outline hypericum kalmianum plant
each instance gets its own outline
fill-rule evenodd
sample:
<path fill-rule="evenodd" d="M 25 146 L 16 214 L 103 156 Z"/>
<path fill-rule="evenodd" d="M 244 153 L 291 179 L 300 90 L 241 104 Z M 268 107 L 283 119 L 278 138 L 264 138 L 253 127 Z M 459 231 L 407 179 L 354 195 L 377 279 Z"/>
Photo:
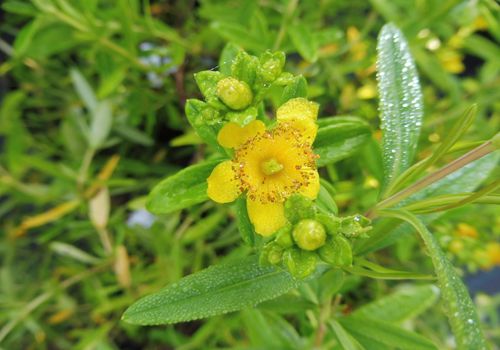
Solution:
<path fill-rule="evenodd" d="M 317 117 L 319 105 L 307 99 L 307 83 L 303 77 L 284 72 L 285 54 L 268 52 L 258 57 L 252 56 L 230 44 L 224 49 L 218 71 L 206 71 L 195 74 L 195 78 L 205 100 L 187 100 L 186 114 L 191 125 L 213 152 L 208 160 L 188 167 L 158 184 L 148 198 L 147 209 L 156 214 L 170 213 L 209 200 L 219 203 L 231 203 L 240 233 L 245 244 L 251 247 L 253 254 L 229 261 L 188 276 L 158 292 L 136 302 L 122 316 L 126 322 L 143 325 L 177 323 L 243 309 L 277 297 L 312 280 L 330 278 L 338 284 L 344 280 L 335 276 L 344 273 L 382 279 L 437 279 L 441 297 L 459 349 L 486 349 L 487 345 L 472 302 L 462 282 L 425 225 L 439 216 L 442 211 L 476 201 L 488 202 L 488 195 L 498 187 L 498 181 L 474 193 L 498 162 L 497 142 L 488 141 L 434 172 L 425 174 L 463 135 L 474 115 L 475 107 L 468 110 L 429 158 L 413 164 L 423 116 L 422 93 L 415 65 L 405 38 L 393 24 L 383 26 L 378 41 L 378 72 L 384 177 L 379 202 L 364 215 L 339 216 L 333 197 L 335 185 L 320 177 L 321 169 L 360 150 L 370 138 L 369 125 L 357 117 Z M 382 307 L 388 311 L 380 319 L 380 302 L 346 315 L 333 314 L 326 322 L 343 348 L 366 349 L 376 348 L 437 349 L 431 341 L 391 323 L 409 314 L 416 315 L 431 304 L 437 295 L 435 289 L 422 287 L 422 293 L 401 301 L 396 297 Z M 366 255 L 393 243 L 412 226 L 421 237 L 435 266 L 435 276 L 406 271 L 398 271 L 370 262 Z M 266 113 L 271 94 L 277 104 L 276 113 Z M 331 290 L 339 291 L 340 285 Z"/>

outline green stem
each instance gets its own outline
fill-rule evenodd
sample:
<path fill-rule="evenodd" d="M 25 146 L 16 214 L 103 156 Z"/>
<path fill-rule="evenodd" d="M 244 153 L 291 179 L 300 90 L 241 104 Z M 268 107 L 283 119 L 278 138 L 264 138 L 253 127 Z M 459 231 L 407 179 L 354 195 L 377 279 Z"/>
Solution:
<path fill-rule="evenodd" d="M 281 43 L 283 40 L 287 29 L 288 23 L 298 4 L 298 0 L 291 0 L 288 5 L 287 7 L 281 23 L 280 29 L 276 38 L 275 42 L 273 46 L 273 50 L 276 51 L 280 48 Z"/>
<path fill-rule="evenodd" d="M 476 148 L 431 174 L 418 181 L 412 185 L 395 194 L 380 202 L 376 207 L 376 209 L 388 208 L 396 204 L 424 188 L 436 182 L 450 174 L 460 169 L 466 165 L 496 150 L 493 146 L 491 141 L 488 141 Z M 372 211 L 369 215 L 373 215 Z"/>

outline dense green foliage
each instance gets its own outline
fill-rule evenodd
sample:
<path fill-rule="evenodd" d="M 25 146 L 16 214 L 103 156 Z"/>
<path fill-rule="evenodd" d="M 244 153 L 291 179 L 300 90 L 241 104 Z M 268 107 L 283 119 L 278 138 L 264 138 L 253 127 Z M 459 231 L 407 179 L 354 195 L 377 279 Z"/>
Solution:
<path fill-rule="evenodd" d="M 484 349 L 478 323 L 490 344 L 500 343 L 498 315 L 499 296 L 478 295 L 478 318 L 450 260 L 464 271 L 490 268 L 500 262 L 498 207 L 485 205 L 498 203 L 498 150 L 396 203 L 420 217 L 416 218 L 405 211 L 383 211 L 387 217 L 375 218 L 373 207 L 421 178 L 491 138 L 500 127 L 500 39 L 499 6 L 493 1 L 310 1 L 149 1 L 3 0 L 0 27 L 0 348 L 67 349 L 175 348 L 182 349 L 222 348 L 325 349 L 453 349 L 452 330 L 462 348 Z M 215 140 L 213 127 L 198 122 L 202 97 L 193 74 L 213 69 L 227 75 L 239 46 L 257 57 L 269 50 L 286 52 L 285 71 L 299 77 L 283 91 L 270 89 L 266 113 L 272 115 L 285 99 L 304 95 L 320 104 L 319 131 L 315 144 L 323 180 L 318 204 L 343 216 L 365 213 L 375 219 L 372 232 L 353 246 L 354 266 L 318 273 L 299 283 L 282 270 L 260 266 L 250 257 L 262 243 L 245 216 L 244 201 L 223 207 L 207 200 L 205 180 L 223 152 Z M 120 320 L 124 311 L 138 299 L 150 293 L 154 299 L 137 303 L 123 317 L 143 325 L 190 320 L 259 305 L 242 311 L 182 324 L 144 328 Z M 141 303 L 154 311 L 149 317 L 140 312 Z M 434 258 L 429 260 L 417 230 Z M 441 290 L 434 286 L 434 265 Z M 199 290 L 193 294 L 192 284 L 199 283 Z"/>

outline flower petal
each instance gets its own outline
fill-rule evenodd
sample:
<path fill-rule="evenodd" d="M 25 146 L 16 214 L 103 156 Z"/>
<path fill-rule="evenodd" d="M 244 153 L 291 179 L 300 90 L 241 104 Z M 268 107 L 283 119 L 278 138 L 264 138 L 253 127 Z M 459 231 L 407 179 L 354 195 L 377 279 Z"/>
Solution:
<path fill-rule="evenodd" d="M 319 192 L 320 186 L 319 175 L 317 171 L 315 170 L 311 170 L 310 178 L 308 184 L 300 188 L 300 194 L 311 199 L 316 199 L 317 196 Z"/>
<path fill-rule="evenodd" d="M 239 195 L 241 193 L 239 189 L 239 183 L 236 178 L 233 168 L 233 162 L 228 160 L 221 163 L 216 166 L 207 180 L 208 186 L 207 193 L 209 197 L 216 202 L 221 203 L 228 203 L 234 201 Z"/>
<path fill-rule="evenodd" d="M 312 145 L 316 137 L 317 132 L 318 128 L 317 124 L 313 121 L 308 119 L 291 119 L 293 120 L 279 121 L 280 125 L 285 123 L 294 128 L 298 130 L 300 137 L 302 141 Z"/>
<path fill-rule="evenodd" d="M 227 148 L 236 148 L 259 133 L 264 132 L 266 128 L 264 123 L 259 120 L 255 120 L 242 127 L 236 123 L 232 122 L 227 123 L 220 131 L 218 134 L 217 139 L 220 145 Z"/>
<path fill-rule="evenodd" d="M 258 200 L 253 200 L 247 197 L 247 208 L 250 220 L 254 226 L 256 232 L 263 236 L 270 236 L 283 226 L 287 223 L 284 212 L 284 204 L 281 202 L 277 202 L 263 203 Z"/>
<path fill-rule="evenodd" d="M 320 106 L 316 103 L 308 100 L 304 98 L 295 98 L 289 100 L 277 109 L 277 120 L 290 120 L 292 119 L 299 120 L 305 119 L 315 121 L 317 118 L 319 107 Z"/>

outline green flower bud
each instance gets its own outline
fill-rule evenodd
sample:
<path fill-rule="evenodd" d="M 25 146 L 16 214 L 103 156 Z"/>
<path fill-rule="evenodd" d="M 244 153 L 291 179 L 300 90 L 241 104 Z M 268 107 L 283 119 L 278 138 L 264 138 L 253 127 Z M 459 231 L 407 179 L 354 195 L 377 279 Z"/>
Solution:
<path fill-rule="evenodd" d="M 351 246 L 348 240 L 341 236 L 336 236 L 327 240 L 327 242 L 319 249 L 318 253 L 322 260 L 326 262 L 335 266 L 351 266 L 353 257 L 352 256 L 352 251 Z"/>
<path fill-rule="evenodd" d="M 292 225 L 288 223 L 280 229 L 278 231 L 276 235 L 275 242 L 279 245 L 284 248 L 289 248 L 293 246 L 294 244 L 291 231 L 292 231 Z"/>
<path fill-rule="evenodd" d="M 284 250 L 281 246 L 274 242 L 269 242 L 271 243 L 266 244 L 263 249 L 259 260 L 262 265 L 266 265 L 270 264 L 272 265 L 276 265 L 280 263 L 282 259 Z"/>
<path fill-rule="evenodd" d="M 252 92 L 249 86 L 244 82 L 231 77 L 220 80 L 217 84 L 217 95 L 219 99 L 223 101 L 225 105 L 232 109 L 236 110 L 240 110 L 244 109 L 249 106 L 252 102 L 253 96 Z"/>
<path fill-rule="evenodd" d="M 317 256 L 315 253 L 301 250 L 297 248 L 290 248 L 284 252 L 283 257 L 283 261 L 285 265 L 289 271 L 294 277 L 302 279 L 308 276 L 314 272 L 316 268 L 317 260 Z"/>
<path fill-rule="evenodd" d="M 372 228 L 368 226 L 371 222 L 369 219 L 361 215 L 356 215 L 343 218 L 341 223 L 340 232 L 347 237 L 358 237 L 362 235 L 366 232 Z"/>
<path fill-rule="evenodd" d="M 297 224 L 300 220 L 308 218 L 313 218 L 316 212 L 315 208 L 314 203 L 311 199 L 305 197 L 299 194 L 295 194 L 290 196 L 285 203 L 285 215 L 288 220 L 293 224 Z"/>
<path fill-rule="evenodd" d="M 309 251 L 315 250 L 324 245 L 326 238 L 326 233 L 324 228 L 322 224 L 315 220 L 309 219 L 305 219 L 298 222 L 295 226 L 293 230 L 293 237 L 298 246 L 303 249 Z"/>
<path fill-rule="evenodd" d="M 268 51 L 263 54 L 260 58 L 260 66 L 259 73 L 262 78 L 265 82 L 272 82 L 278 78 L 282 72 L 285 62 L 285 53 L 281 52 L 272 53 Z"/>

